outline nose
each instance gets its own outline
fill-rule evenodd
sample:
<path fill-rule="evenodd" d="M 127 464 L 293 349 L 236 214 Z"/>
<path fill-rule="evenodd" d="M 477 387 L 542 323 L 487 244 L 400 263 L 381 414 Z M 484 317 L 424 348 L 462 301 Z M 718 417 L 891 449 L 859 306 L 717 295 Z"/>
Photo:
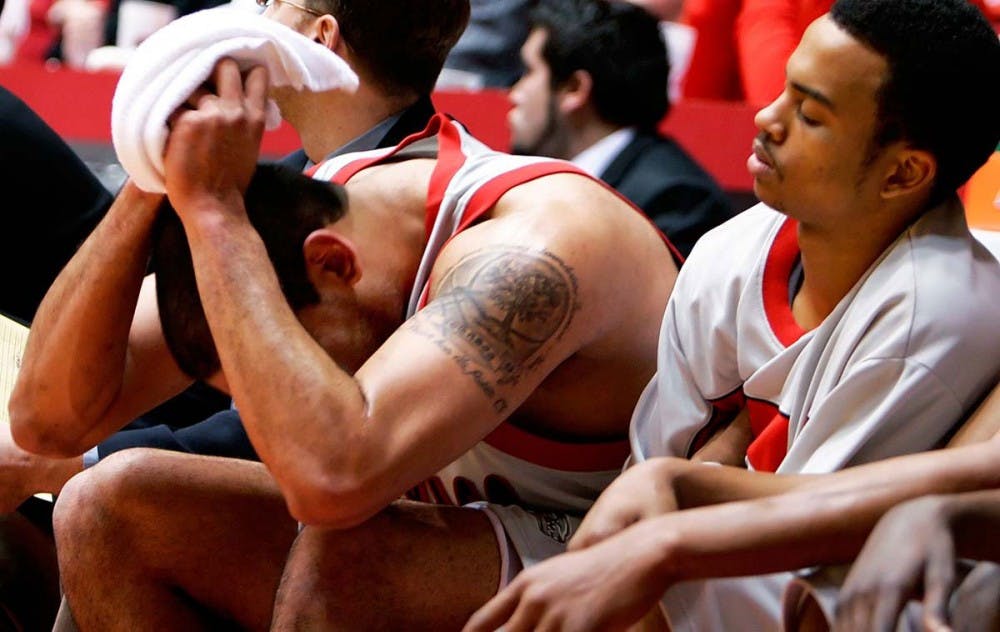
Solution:
<path fill-rule="evenodd" d="M 523 77 L 510 87 L 508 98 L 512 105 L 517 106 L 521 101 L 521 94 L 523 90 L 523 85 L 524 79 Z"/>
<path fill-rule="evenodd" d="M 783 94 L 772 102 L 757 112 L 754 118 L 755 125 L 767 138 L 770 142 L 778 144 L 784 141 L 787 131 L 785 120 L 785 95 Z"/>

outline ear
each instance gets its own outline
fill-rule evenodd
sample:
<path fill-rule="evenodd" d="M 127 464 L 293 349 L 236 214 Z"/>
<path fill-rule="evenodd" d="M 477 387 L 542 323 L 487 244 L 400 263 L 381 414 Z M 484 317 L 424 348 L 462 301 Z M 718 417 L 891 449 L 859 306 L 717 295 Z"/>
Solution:
<path fill-rule="evenodd" d="M 572 114 L 580 111 L 586 107 L 590 100 L 593 88 L 593 80 L 590 74 L 584 70 L 576 70 L 556 91 L 559 110 L 565 115 Z"/>
<path fill-rule="evenodd" d="M 339 24 L 336 18 L 329 14 L 318 17 L 315 23 L 315 31 L 313 35 L 313 40 L 331 50 L 340 54 L 338 48 L 342 46 L 342 40 L 339 29 Z"/>
<path fill-rule="evenodd" d="M 901 150 L 891 165 L 889 172 L 883 182 L 882 193 L 882 198 L 892 198 L 912 193 L 920 189 L 931 187 L 936 175 L 936 160 L 933 155 L 924 150 L 908 148 Z"/>
<path fill-rule="evenodd" d="M 312 232 L 306 239 L 303 245 L 303 251 L 308 276 L 315 286 L 319 287 L 332 274 L 338 282 L 353 286 L 361 279 L 361 271 L 356 250 L 352 243 L 343 236 L 328 228 L 322 228 Z"/>

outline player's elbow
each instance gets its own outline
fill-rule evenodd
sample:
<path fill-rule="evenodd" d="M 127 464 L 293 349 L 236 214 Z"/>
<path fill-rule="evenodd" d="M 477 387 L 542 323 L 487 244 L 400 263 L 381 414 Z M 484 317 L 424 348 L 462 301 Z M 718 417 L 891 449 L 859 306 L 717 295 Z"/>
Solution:
<path fill-rule="evenodd" d="M 32 387 L 19 381 L 10 398 L 8 406 L 12 438 L 19 447 L 29 452 L 45 456 L 64 458 L 77 456 L 89 449 L 87 432 L 106 411 L 106 407 L 102 405 L 88 407 L 82 411 L 71 406 L 65 399 L 53 395 L 49 389 Z"/>
<path fill-rule="evenodd" d="M 327 476 L 307 483 L 282 486 L 290 513 L 296 520 L 305 525 L 336 529 L 347 529 L 360 525 L 383 509 L 386 505 L 377 492 L 359 479 L 354 477 L 333 477 Z"/>
<path fill-rule="evenodd" d="M 63 431 L 58 426 L 54 427 L 46 423 L 38 417 L 11 405 L 9 410 L 11 423 L 11 435 L 16 445 L 27 452 L 44 456 L 60 458 L 66 458 L 80 455 L 90 447 L 83 444 L 82 438 Z"/>

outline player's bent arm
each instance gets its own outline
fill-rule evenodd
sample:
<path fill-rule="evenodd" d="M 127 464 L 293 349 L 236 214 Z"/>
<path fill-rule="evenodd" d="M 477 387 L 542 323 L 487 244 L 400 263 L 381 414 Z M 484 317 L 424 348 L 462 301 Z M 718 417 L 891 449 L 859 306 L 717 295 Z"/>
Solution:
<path fill-rule="evenodd" d="M 674 458 L 651 459 L 635 466 L 609 486 L 591 509 L 570 544 L 571 549 L 584 548 L 604 539 L 633 523 L 671 511 L 709 506 L 722 503 L 763 498 L 798 490 L 808 493 L 864 492 L 874 479 L 885 478 L 892 480 L 897 473 L 910 472 L 905 476 L 920 476 L 920 465 L 906 466 L 897 472 L 897 463 L 907 464 L 920 457 L 911 456 L 901 461 L 897 459 L 848 469 L 825 475 L 782 475 L 754 472 L 732 467 L 706 466 L 696 462 Z M 969 418 L 948 445 L 953 448 L 970 445 L 996 435 L 1000 423 L 1000 387 L 996 387 Z M 987 471 L 982 476 L 962 470 L 940 481 L 914 480 L 915 489 L 928 489 L 915 495 L 988 488 L 992 480 Z M 707 450 L 698 453 L 695 458 L 709 454 Z M 739 425 L 741 414 L 732 425 Z"/>
<path fill-rule="evenodd" d="M 386 341 L 353 377 L 339 367 L 301 326 L 284 299 L 260 241 L 246 220 L 233 213 L 213 216 L 188 230 L 199 288 L 227 380 L 252 442 L 280 485 L 294 516 L 303 522 L 344 528 L 361 522 L 481 440 L 525 400 L 548 373 L 581 344 L 581 338 L 601 326 L 585 301 L 586 289 L 571 265 L 554 252 L 483 241 L 463 233 L 437 260 L 433 301 Z"/>
<path fill-rule="evenodd" d="M 906 456 L 808 479 L 793 492 L 759 500 L 726 504 L 667 515 L 659 518 L 661 527 L 672 531 L 671 545 L 664 559 L 676 581 L 706 577 L 734 576 L 788 570 L 812 565 L 844 562 L 854 558 L 880 516 L 898 503 L 927 494 L 952 493 L 1000 488 L 1000 474 L 992 465 L 1000 455 L 999 435 L 987 442 L 964 447 Z"/>
<path fill-rule="evenodd" d="M 140 291 L 147 263 L 151 228 L 163 196 L 147 194 L 128 182 L 102 221 L 63 270 L 43 300 L 31 328 L 23 362 L 10 403 L 13 439 L 28 451 L 51 456 L 76 456 L 111 432 L 187 384 L 163 344 L 156 311 L 155 292 Z M 145 306 L 137 311 L 137 300 Z"/>

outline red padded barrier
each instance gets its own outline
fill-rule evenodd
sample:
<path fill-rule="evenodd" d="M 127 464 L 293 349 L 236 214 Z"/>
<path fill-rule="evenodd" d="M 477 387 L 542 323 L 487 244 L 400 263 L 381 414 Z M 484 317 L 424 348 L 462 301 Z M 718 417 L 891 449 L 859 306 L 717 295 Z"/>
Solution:
<path fill-rule="evenodd" d="M 97 143 L 110 143 L 110 108 L 117 77 L 115 73 L 86 73 L 34 64 L 23 63 L 0 67 L 0 84 L 19 96 L 67 140 Z M 754 132 L 752 107 L 729 102 L 687 101 L 675 105 L 663 128 L 689 150 L 716 178 L 724 189 L 731 191 L 749 191 L 753 185 L 745 166 Z M 433 96 L 437 107 L 461 120 L 474 134 L 492 147 L 505 150 L 510 142 L 505 113 L 510 107 L 505 93 L 501 91 L 477 92 L 438 92 Z M 264 154 L 280 155 L 298 147 L 299 142 L 295 131 L 286 124 L 277 130 L 266 134 L 262 147 Z"/>

